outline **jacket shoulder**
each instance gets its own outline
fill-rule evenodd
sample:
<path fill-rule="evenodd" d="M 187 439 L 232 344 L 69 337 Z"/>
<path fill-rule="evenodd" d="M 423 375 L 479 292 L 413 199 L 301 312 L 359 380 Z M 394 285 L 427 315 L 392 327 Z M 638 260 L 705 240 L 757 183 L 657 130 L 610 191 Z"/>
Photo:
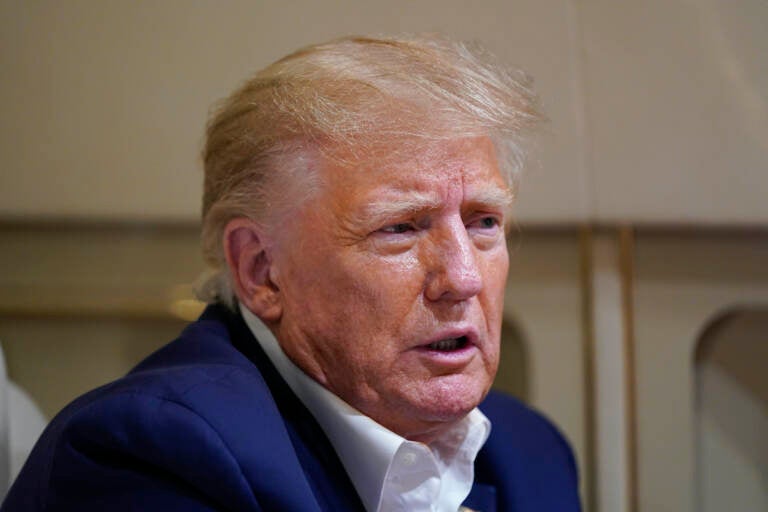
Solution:
<path fill-rule="evenodd" d="M 492 391 L 479 407 L 492 422 L 491 434 L 479 455 L 476 467 L 478 479 L 488 481 L 496 486 L 502 506 L 501 510 L 519 510 L 564 512 L 580 510 L 578 491 L 578 470 L 573 452 L 567 440 L 554 424 L 542 414 L 518 400 L 503 393 Z"/>
<path fill-rule="evenodd" d="M 284 488 L 289 481 L 296 492 L 282 494 L 280 506 L 286 510 L 303 510 L 308 496 L 302 486 L 304 478 L 284 423 L 269 389 L 257 368 L 232 347 L 220 322 L 199 321 L 184 332 L 181 337 L 151 356 L 126 376 L 78 398 L 55 417 L 41 437 L 3 504 L 3 510 L 139 510 L 143 508 L 198 511 L 223 509 L 244 510 L 271 509 L 273 489 Z"/>

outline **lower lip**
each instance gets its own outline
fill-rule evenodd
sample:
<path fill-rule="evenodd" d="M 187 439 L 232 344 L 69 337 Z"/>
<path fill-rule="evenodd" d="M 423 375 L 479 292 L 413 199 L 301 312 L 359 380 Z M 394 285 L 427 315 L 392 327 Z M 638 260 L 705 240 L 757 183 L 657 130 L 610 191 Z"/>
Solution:
<path fill-rule="evenodd" d="M 478 352 L 478 348 L 472 344 L 468 344 L 458 349 L 449 351 L 443 351 L 432 349 L 426 346 L 417 347 L 417 352 L 422 359 L 425 359 L 431 363 L 446 366 L 454 366 L 458 367 L 463 366 L 470 362 Z"/>

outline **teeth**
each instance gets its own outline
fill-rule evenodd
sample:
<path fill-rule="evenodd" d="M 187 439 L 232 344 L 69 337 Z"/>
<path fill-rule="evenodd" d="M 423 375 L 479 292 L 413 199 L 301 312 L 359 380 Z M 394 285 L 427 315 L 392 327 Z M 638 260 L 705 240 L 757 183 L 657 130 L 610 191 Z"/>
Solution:
<path fill-rule="evenodd" d="M 455 350 L 459 345 L 459 340 L 454 338 L 455 339 L 449 339 L 437 341 L 432 343 L 428 345 L 430 349 L 442 351 L 446 351 Z"/>

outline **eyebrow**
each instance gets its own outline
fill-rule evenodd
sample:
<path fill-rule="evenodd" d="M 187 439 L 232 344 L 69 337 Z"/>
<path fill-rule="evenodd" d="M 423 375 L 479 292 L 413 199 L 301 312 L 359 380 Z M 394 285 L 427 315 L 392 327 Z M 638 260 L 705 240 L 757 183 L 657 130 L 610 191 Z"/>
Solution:
<path fill-rule="evenodd" d="M 465 202 L 474 206 L 486 206 L 490 208 L 500 209 L 506 212 L 512 207 L 515 197 L 514 193 L 509 188 L 489 187 L 473 193 L 469 198 L 465 198 Z"/>
<path fill-rule="evenodd" d="M 438 209 L 440 205 L 440 201 L 435 195 L 416 192 L 411 192 L 406 195 L 400 196 L 396 199 L 392 200 L 375 200 L 365 205 L 361 213 L 365 218 L 377 220 L 381 220 L 399 217 L 418 212 L 428 211 Z"/>
<path fill-rule="evenodd" d="M 375 220 L 382 220 L 400 217 L 419 212 L 433 211 L 440 208 L 441 202 L 436 195 L 414 191 L 403 195 L 393 200 L 375 200 L 365 205 L 361 213 L 365 218 Z M 482 208 L 497 209 L 507 212 L 511 207 L 514 200 L 514 195 L 508 188 L 488 187 L 474 193 L 469 197 L 465 199 L 465 203 L 474 208 Z"/>

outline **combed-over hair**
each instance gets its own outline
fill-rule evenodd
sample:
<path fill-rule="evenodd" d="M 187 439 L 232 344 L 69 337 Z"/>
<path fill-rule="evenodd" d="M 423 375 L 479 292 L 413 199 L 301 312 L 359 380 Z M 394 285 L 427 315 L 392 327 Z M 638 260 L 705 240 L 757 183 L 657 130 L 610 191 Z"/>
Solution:
<path fill-rule="evenodd" d="M 220 104 L 209 122 L 203 155 L 205 174 L 202 214 L 202 253 L 211 270 L 197 292 L 203 301 L 234 304 L 234 295 L 223 249 L 223 230 L 231 218 L 246 217 L 265 225 L 276 209 L 284 208 L 279 191 L 282 184 L 309 179 L 309 162 L 318 156 L 345 164 L 375 163 L 380 168 L 412 154 L 431 142 L 465 137 L 490 136 L 496 148 L 500 168 L 510 186 L 514 186 L 524 160 L 524 142 L 531 128 L 543 118 L 526 74 L 501 66 L 480 47 L 433 36 L 385 38 L 347 37 L 303 48 L 260 71 Z"/>

